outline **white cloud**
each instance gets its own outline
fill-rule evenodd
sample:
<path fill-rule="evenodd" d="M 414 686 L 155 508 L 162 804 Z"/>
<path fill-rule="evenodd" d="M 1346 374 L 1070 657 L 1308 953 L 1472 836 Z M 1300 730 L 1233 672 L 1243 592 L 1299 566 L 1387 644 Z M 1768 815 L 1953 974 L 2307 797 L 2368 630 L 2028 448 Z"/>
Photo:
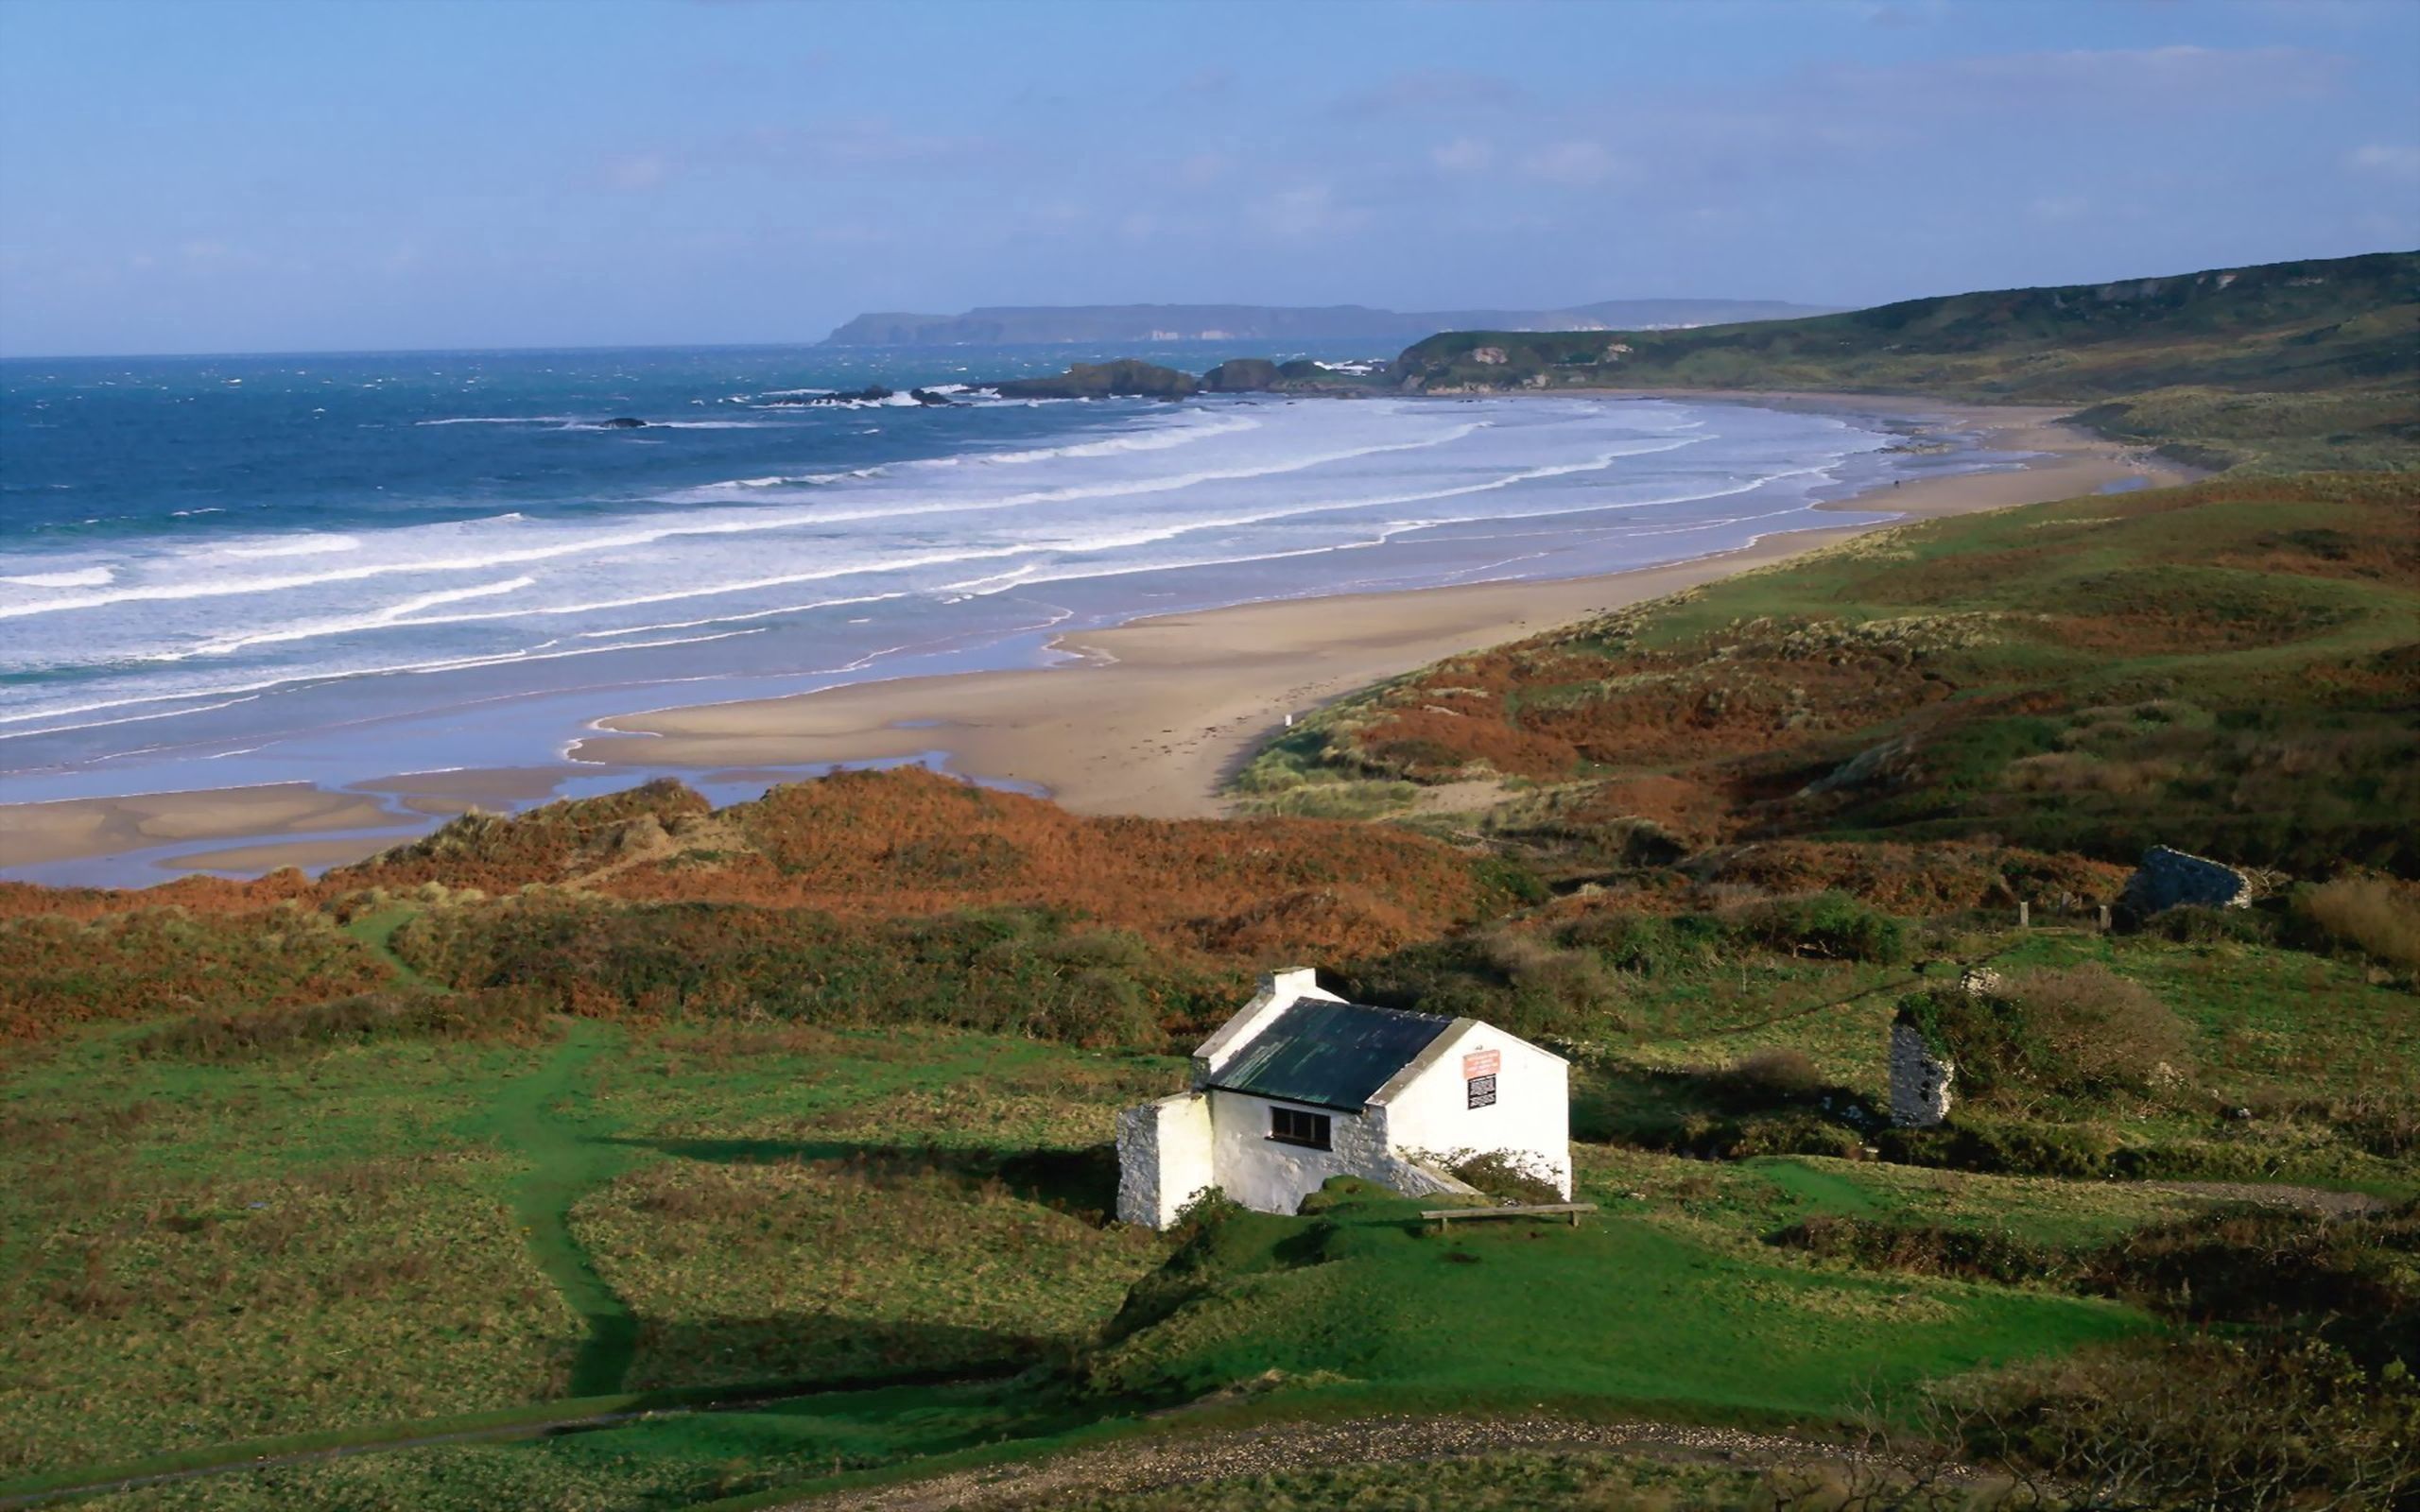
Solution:
<path fill-rule="evenodd" d="M 2346 165 L 2355 171 L 2402 180 L 2420 180 L 2420 146 L 2373 143 L 2359 147 L 2347 155 Z"/>
<path fill-rule="evenodd" d="M 1522 161 L 1522 170 L 1531 178 L 1575 187 L 1584 187 L 1603 182 L 1623 169 L 1621 160 L 1598 142 L 1582 139 L 1573 139 L 1548 145 L 1531 152 Z"/>
<path fill-rule="evenodd" d="M 610 160 L 603 167 L 602 179 L 609 187 L 624 192 L 636 193 L 649 191 L 661 186 L 669 177 L 672 164 L 665 153 L 646 152 Z"/>
<path fill-rule="evenodd" d="M 1431 149 L 1431 161 L 1440 171 L 1458 174 L 1482 172 L 1494 163 L 1494 150 L 1486 142 L 1469 137 L 1461 137 Z"/>
<path fill-rule="evenodd" d="M 1202 151 L 1188 156 L 1177 165 L 1177 178 L 1188 187 L 1203 187 L 1216 182 L 1227 176 L 1235 167 L 1234 160 L 1227 154 L 1218 151 Z"/>
<path fill-rule="evenodd" d="M 2211 48 L 2189 44 L 2140 49 L 2071 50 L 1970 57 L 1887 67 L 1848 66 L 1822 71 L 1816 80 L 1873 99 L 1896 98 L 1929 109 L 1946 106 L 1991 112 L 2004 109 L 2013 95 L 2041 104 L 2049 96 L 2082 97 L 2100 105 L 2158 103 L 2164 109 L 2185 102 L 2221 109 L 2285 94 L 2315 94 L 2325 91 L 2342 69 L 2342 58 L 2300 47 Z"/>
<path fill-rule="evenodd" d="M 1369 219 L 1367 211 L 1338 203 L 1332 187 L 1324 183 L 1310 183 L 1285 190 L 1262 199 L 1251 207 L 1251 217 L 1266 234 L 1282 239 L 1304 239 L 1344 234 L 1359 230 Z"/>
<path fill-rule="evenodd" d="M 1430 69 L 1399 74 L 1376 85 L 1340 97 L 1332 108 L 1337 114 L 1358 116 L 1411 112 L 1426 114 L 1478 110 L 1509 110 L 1527 103 L 1527 91 L 1508 78 L 1466 70 Z"/>

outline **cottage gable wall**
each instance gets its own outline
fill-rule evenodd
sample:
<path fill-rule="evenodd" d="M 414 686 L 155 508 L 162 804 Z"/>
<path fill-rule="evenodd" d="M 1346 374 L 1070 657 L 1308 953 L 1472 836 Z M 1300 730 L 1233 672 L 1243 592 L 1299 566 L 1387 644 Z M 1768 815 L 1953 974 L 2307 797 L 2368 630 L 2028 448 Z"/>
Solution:
<path fill-rule="evenodd" d="M 1374 1097 L 1387 1114 L 1390 1141 L 1397 1154 L 1445 1157 L 1508 1151 L 1552 1177 L 1566 1199 L 1571 1192 L 1572 1169 L 1568 1146 L 1568 1067 L 1561 1058 L 1485 1022 L 1467 1019 L 1440 1038 L 1422 1057 Z M 1466 1071 L 1480 1067 L 1491 1053 L 1495 1057 L 1494 1103 L 1475 1108 Z"/>

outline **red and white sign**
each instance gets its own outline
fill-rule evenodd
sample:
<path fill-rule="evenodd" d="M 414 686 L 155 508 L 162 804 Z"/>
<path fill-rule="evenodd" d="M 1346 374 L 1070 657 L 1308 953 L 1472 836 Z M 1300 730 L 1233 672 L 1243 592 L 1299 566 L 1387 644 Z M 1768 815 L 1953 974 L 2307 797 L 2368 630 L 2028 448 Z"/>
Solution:
<path fill-rule="evenodd" d="M 1494 1076 L 1499 1074 L 1501 1053 L 1493 1049 L 1466 1054 L 1462 1058 L 1462 1071 L 1465 1081 L 1486 1076 Z"/>

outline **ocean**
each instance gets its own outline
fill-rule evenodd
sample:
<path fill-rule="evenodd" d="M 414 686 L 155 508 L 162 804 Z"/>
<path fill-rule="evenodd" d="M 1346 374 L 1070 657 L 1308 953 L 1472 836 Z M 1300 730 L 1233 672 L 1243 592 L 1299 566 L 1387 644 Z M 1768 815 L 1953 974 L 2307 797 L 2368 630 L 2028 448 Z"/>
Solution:
<path fill-rule="evenodd" d="M 1250 600 L 1615 570 L 1719 552 L 1769 533 L 1855 520 L 1810 507 L 1915 471 L 2004 465 L 2010 458 L 1906 452 L 1883 419 L 1654 400 L 1577 397 L 1011 402 L 986 396 L 980 380 L 1058 370 L 1082 351 L 755 348 L 10 361 L 0 363 L 0 802 L 304 780 L 334 785 L 438 767 L 547 765 L 597 716 L 938 670 L 1035 662 L 1056 630 Z M 796 403 L 876 383 L 956 387 L 951 405 Z M 1142 354 L 1196 371 L 1236 352 L 1191 344 Z"/>

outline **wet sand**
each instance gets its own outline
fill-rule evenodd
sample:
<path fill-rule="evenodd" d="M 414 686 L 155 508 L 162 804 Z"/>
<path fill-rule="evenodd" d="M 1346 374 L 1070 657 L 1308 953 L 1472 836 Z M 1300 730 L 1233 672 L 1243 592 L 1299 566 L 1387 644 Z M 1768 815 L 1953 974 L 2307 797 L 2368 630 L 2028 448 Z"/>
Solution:
<path fill-rule="evenodd" d="M 961 773 L 1037 784 L 1076 812 L 1171 816 L 1217 816 L 1222 780 L 1294 716 L 1372 683 L 1452 655 L 1528 635 L 1789 557 L 1870 526 L 1779 533 L 1736 552 L 1591 578 L 1501 583 L 1276 602 L 1151 619 L 1060 638 L 1053 648 L 1075 659 L 1071 665 L 864 683 L 789 697 L 663 710 L 598 722 L 608 733 L 575 745 L 578 761 L 651 768 L 821 764 L 903 758 L 941 748 Z M 2048 454 L 2022 470 L 1921 480 L 1823 507 L 1929 518 L 2084 494 L 2129 478 L 2159 485 L 2186 480 L 2182 470 L 2056 424 L 2061 409 L 1962 406 L 1846 396 L 1703 396 L 1815 407 L 1924 412 L 1984 433 L 1986 449 Z"/>
<path fill-rule="evenodd" d="M 184 851 L 157 864 L 169 869 L 265 870 L 285 864 L 318 868 L 362 857 L 468 806 L 506 810 L 549 796 L 567 776 L 674 768 L 700 774 L 913 758 L 940 750 L 961 774 L 1036 786 L 1078 812 L 1193 817 L 1221 813 L 1220 782 L 1290 716 L 1442 658 L 1513 639 L 1788 558 L 1871 526 L 1783 532 L 1726 554 L 1589 578 L 1505 582 L 1266 603 L 1134 622 L 1063 637 L 1052 647 L 1069 660 L 1049 668 L 893 679 L 780 698 L 660 710 L 598 721 L 601 733 L 572 747 L 576 767 L 407 774 L 332 791 L 299 784 L 0 806 L 0 866 L 125 854 L 184 842 L 226 839 L 226 849 Z M 1928 519 L 2083 494 L 2131 479 L 2162 486 L 2187 478 L 2176 466 L 2054 423 L 2062 409 L 1957 405 L 1858 395 L 1721 393 L 1685 396 L 1791 407 L 1934 416 L 1980 434 L 1985 449 L 2045 454 L 2023 469 L 1913 481 L 1824 507 Z"/>

